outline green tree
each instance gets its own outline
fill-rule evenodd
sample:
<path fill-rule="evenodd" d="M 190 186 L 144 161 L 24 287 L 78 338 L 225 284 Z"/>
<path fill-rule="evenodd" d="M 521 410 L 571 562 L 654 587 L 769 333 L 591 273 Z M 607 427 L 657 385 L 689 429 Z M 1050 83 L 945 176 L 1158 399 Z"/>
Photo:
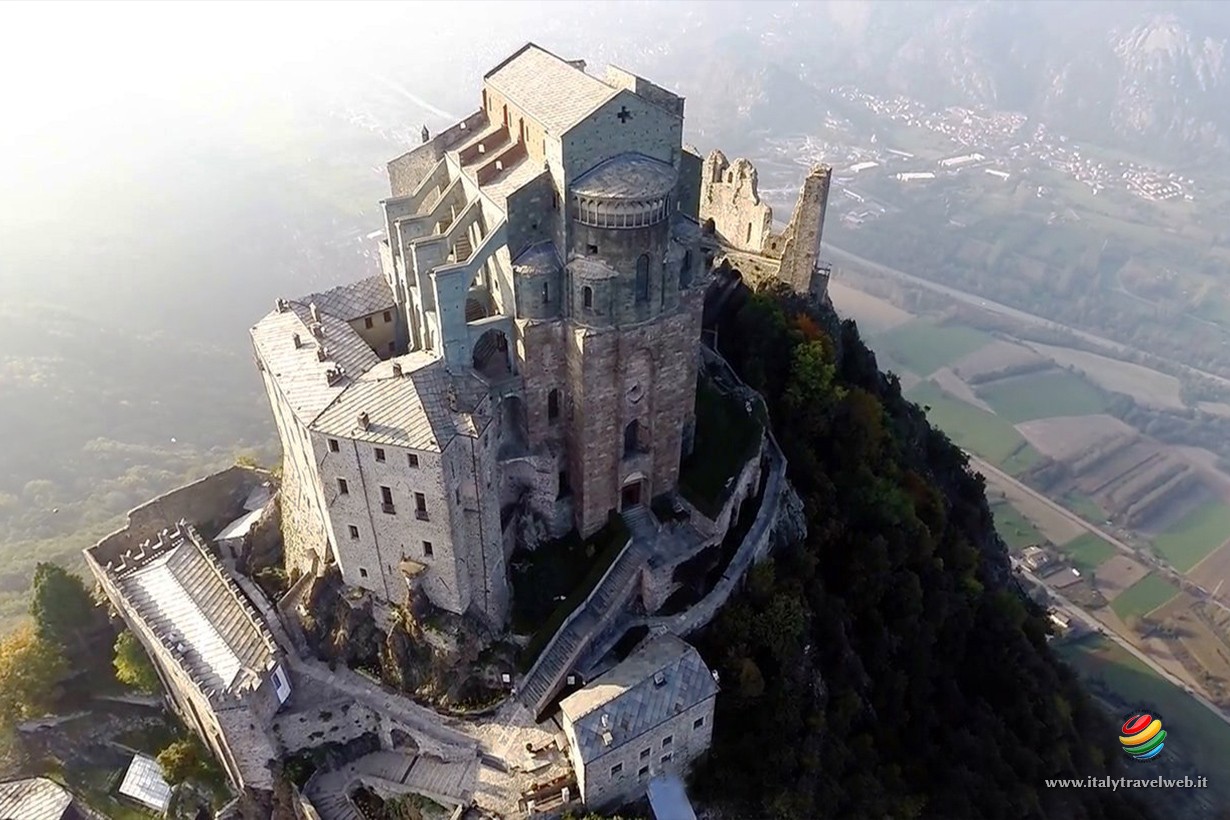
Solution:
<path fill-rule="evenodd" d="M 143 646 L 131 631 L 125 630 L 119 636 L 114 645 L 115 654 L 113 662 L 117 680 L 142 692 L 153 693 L 161 690 L 161 681 Z"/>
<path fill-rule="evenodd" d="M 93 598 L 80 577 L 53 563 L 41 562 L 36 565 L 33 577 L 30 610 L 38 636 L 42 639 L 59 645 L 69 652 L 75 655 L 86 648 L 83 644 L 82 633 L 95 623 L 98 616 L 98 609 Z"/>
<path fill-rule="evenodd" d="M 41 638 L 29 624 L 20 627 L 0 641 L 0 728 L 9 729 L 17 722 L 47 713 L 53 705 L 58 683 L 67 672 L 67 664 L 58 645 Z"/>
<path fill-rule="evenodd" d="M 178 785 L 186 781 L 205 777 L 210 772 L 210 761 L 203 747 L 195 738 L 185 738 L 172 743 L 160 752 L 156 759 L 160 766 L 165 780 L 172 785 Z"/>

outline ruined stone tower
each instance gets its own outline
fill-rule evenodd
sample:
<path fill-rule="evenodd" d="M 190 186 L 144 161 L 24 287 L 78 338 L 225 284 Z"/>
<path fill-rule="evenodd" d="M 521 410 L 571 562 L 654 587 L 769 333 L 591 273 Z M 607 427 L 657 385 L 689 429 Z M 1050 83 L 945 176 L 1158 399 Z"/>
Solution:
<path fill-rule="evenodd" d="M 827 291 L 828 273 L 818 267 L 823 227 L 831 182 L 832 170 L 830 166 L 820 165 L 813 168 L 805 180 L 792 218 L 782 238 L 781 262 L 778 276 L 798 293 L 806 293 L 818 298 L 824 297 Z"/>

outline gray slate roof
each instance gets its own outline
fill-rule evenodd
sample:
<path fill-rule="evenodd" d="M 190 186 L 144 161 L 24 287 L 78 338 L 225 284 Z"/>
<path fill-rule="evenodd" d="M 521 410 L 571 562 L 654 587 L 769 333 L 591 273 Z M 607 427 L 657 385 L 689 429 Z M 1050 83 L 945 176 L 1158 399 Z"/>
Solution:
<path fill-rule="evenodd" d="M 485 391 L 464 377 L 450 377 L 443 360 L 423 352 L 413 352 L 377 364 L 355 381 L 316 421 L 312 428 L 322 433 L 372 443 L 425 451 L 442 451 L 458 433 L 472 434 L 486 426 L 486 418 L 473 418 L 466 410 L 473 407 Z M 452 382 L 457 398 L 456 411 L 449 404 L 449 386 Z M 368 413 L 369 424 L 366 430 L 359 425 L 359 413 Z M 392 374 L 394 363 L 401 364 L 404 374 L 399 377 Z"/>
<path fill-rule="evenodd" d="M 677 176 L 674 166 L 638 153 L 624 153 L 608 159 L 581 175 L 572 187 L 573 193 L 583 197 L 629 199 L 651 199 L 669 194 L 675 187 Z"/>
<path fill-rule="evenodd" d="M 350 382 L 380 361 L 379 357 L 346 321 L 323 310 L 320 313 L 324 334 L 319 340 L 310 332 L 311 314 L 306 302 L 291 302 L 285 311 L 273 311 L 252 328 L 251 333 L 257 353 L 267 371 L 276 382 L 302 424 L 309 424 L 340 395 Z M 326 371 L 341 365 L 347 376 L 331 386 L 326 379 Z M 329 353 L 326 361 L 319 361 L 315 350 L 318 344 L 323 345 Z M 302 346 L 295 348 L 293 339 L 297 332 Z"/>
<path fill-rule="evenodd" d="M 38 777 L 0 783 L 0 820 L 64 820 L 94 816 L 80 811 L 74 806 L 72 795 L 58 784 L 46 778 Z"/>
<path fill-rule="evenodd" d="M 549 134 L 559 137 L 615 95 L 619 91 L 530 42 L 484 77 L 486 82 L 541 123 Z"/>
<path fill-rule="evenodd" d="M 515 272 L 522 275 L 552 275 L 561 271 L 563 267 L 552 240 L 542 240 L 531 245 L 524 249 L 512 262 Z"/>
<path fill-rule="evenodd" d="M 565 718 L 573 724 L 582 760 L 588 762 L 630 741 L 678 714 L 716 695 L 718 687 L 710 671 L 695 648 L 673 635 L 666 634 L 651 638 L 617 666 L 562 701 L 561 710 Z M 608 731 L 612 738 L 609 744 L 601 736 Z"/>
<path fill-rule="evenodd" d="M 323 292 L 304 297 L 301 301 L 309 304 L 314 302 L 322 312 L 347 321 L 353 321 L 394 307 L 394 298 L 391 290 L 383 275 L 375 275 L 356 282 L 339 286 Z"/>
<path fill-rule="evenodd" d="M 191 528 L 181 525 L 116 565 L 107 567 L 127 605 L 128 611 L 160 637 L 179 663 L 213 703 L 259 683 L 260 676 L 275 664 L 276 644 L 257 613 Z"/>

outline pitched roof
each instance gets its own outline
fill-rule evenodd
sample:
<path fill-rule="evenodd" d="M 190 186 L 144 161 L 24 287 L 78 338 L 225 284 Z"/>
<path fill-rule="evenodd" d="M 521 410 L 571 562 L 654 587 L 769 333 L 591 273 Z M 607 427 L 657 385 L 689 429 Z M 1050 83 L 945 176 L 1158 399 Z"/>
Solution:
<path fill-rule="evenodd" d="M 419 351 L 378 363 L 352 384 L 313 424 L 313 429 L 323 433 L 367 442 L 427 451 L 442 451 L 454 436 L 486 427 L 484 418 L 473 419 L 466 409 L 473 409 L 483 391 L 466 378 L 450 376 L 443 360 Z M 457 398 L 455 411 L 450 404 L 449 394 L 450 384 Z M 366 430 L 359 423 L 359 413 L 367 413 L 368 423 Z M 402 376 L 394 375 L 393 364 L 401 364 Z"/>
<path fill-rule="evenodd" d="M 310 295 L 300 300 L 305 303 L 315 303 L 321 312 L 348 321 L 352 321 L 385 310 L 394 308 L 394 296 L 384 276 L 379 274 L 352 283 L 339 286 L 323 292 Z"/>
<path fill-rule="evenodd" d="M 617 666 L 562 701 L 560 708 L 566 720 L 572 722 L 582 761 L 592 760 L 641 735 L 656 726 L 715 695 L 719 689 L 710 671 L 695 648 L 673 635 L 666 634 L 651 638 Z M 604 738 L 608 733 L 611 739 L 609 743 Z"/>
<path fill-rule="evenodd" d="M 309 329 L 313 323 L 309 306 L 303 302 L 288 302 L 285 310 L 276 310 L 267 315 L 250 330 L 257 353 L 266 370 L 277 384 L 293 411 L 303 424 L 308 424 L 336 399 L 351 381 L 380 361 L 379 357 L 346 321 L 323 310 L 319 312 L 323 338 L 316 338 Z M 328 370 L 341 366 L 346 376 L 331 385 L 326 376 Z M 326 361 L 318 360 L 317 345 L 323 346 L 327 352 Z M 299 335 L 300 347 L 295 348 L 294 335 Z"/>
<path fill-rule="evenodd" d="M 87 816 L 83 813 L 73 811 L 73 796 L 61 786 L 47 778 L 37 777 L 0 783 L 0 820 L 59 820 Z"/>
<path fill-rule="evenodd" d="M 616 95 L 619 90 L 591 76 L 557 56 L 532 43 L 529 43 L 486 75 L 486 83 L 506 97 L 543 125 L 548 133 L 558 138 L 604 103 Z"/>
<path fill-rule="evenodd" d="M 181 525 L 119 561 L 118 566 L 107 565 L 107 572 L 113 575 L 131 614 L 137 616 L 158 637 L 211 702 L 242 691 L 249 685 L 259 685 L 260 676 L 275 664 L 276 644 L 258 615 L 191 527 Z"/>

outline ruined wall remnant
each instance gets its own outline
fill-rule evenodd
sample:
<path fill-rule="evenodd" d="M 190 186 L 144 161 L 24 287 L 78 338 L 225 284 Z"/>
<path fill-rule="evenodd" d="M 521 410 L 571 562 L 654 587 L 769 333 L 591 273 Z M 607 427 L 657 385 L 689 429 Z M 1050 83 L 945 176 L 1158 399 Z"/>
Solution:
<path fill-rule="evenodd" d="M 806 178 L 790 222 L 781 237 L 781 249 L 779 278 L 797 292 L 823 298 L 827 291 L 827 274 L 818 268 L 821 240 L 832 174 L 831 166 L 817 164 Z"/>
<path fill-rule="evenodd" d="M 715 150 L 709 154 L 704 163 L 700 207 L 700 219 L 712 218 L 719 239 L 728 246 L 740 250 L 757 253 L 762 251 L 772 231 L 773 215 L 771 207 L 761 201 L 758 190 L 758 176 L 755 167 L 747 159 L 737 159 L 731 164 L 722 152 Z"/>

